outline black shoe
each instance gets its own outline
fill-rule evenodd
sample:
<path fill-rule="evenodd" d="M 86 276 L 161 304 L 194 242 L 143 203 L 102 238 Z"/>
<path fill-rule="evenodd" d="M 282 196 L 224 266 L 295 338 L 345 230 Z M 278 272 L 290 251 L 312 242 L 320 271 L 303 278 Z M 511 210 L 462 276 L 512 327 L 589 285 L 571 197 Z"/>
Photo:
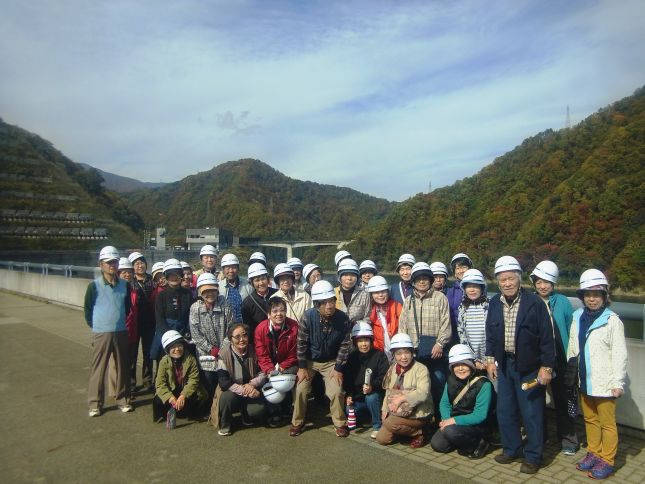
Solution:
<path fill-rule="evenodd" d="M 481 439 L 476 449 L 467 456 L 470 459 L 480 459 L 484 457 L 488 451 L 489 447 L 490 447 L 489 443 L 485 440 Z"/>
<path fill-rule="evenodd" d="M 271 428 L 277 428 L 282 426 L 282 418 L 279 416 L 273 416 L 275 417 L 270 417 L 268 420 L 268 426 Z"/>
<path fill-rule="evenodd" d="M 529 474 L 536 474 L 540 467 L 539 465 L 524 461 L 521 466 L 520 468 L 520 472 L 522 473 Z"/>
<path fill-rule="evenodd" d="M 508 455 L 503 453 L 498 455 L 494 458 L 497 463 L 507 465 L 505 464 L 510 464 L 519 460 L 521 458 L 517 457 L 510 456 Z"/>

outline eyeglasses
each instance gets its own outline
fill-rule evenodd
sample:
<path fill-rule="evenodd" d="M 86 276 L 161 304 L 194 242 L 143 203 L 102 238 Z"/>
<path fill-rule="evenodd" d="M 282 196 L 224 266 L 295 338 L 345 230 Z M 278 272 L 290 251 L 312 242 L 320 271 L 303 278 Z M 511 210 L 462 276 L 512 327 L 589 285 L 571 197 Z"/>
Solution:
<path fill-rule="evenodd" d="M 234 340 L 234 341 L 238 341 L 242 339 L 248 339 L 248 333 L 243 333 L 239 335 L 235 335 L 230 338 Z"/>
<path fill-rule="evenodd" d="M 286 310 L 285 309 L 277 308 L 276 309 L 272 309 L 270 310 L 271 314 L 286 314 Z"/>

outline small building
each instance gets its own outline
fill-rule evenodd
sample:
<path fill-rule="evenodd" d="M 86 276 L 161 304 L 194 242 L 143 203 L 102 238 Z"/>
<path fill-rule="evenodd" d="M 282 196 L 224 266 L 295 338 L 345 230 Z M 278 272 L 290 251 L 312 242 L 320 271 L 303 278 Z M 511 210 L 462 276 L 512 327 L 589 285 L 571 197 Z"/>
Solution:
<path fill-rule="evenodd" d="M 186 229 L 186 246 L 188 250 L 200 250 L 204 245 L 209 244 L 219 249 L 227 248 L 233 246 L 233 232 L 222 228 L 214 227 L 209 228 L 193 229 Z"/>

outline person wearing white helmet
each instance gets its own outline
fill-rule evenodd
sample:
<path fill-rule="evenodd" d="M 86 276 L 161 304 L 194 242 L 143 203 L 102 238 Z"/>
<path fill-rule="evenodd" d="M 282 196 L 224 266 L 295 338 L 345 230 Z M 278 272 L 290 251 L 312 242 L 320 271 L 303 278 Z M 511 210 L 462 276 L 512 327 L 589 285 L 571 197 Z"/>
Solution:
<path fill-rule="evenodd" d="M 400 315 L 402 311 L 402 305 L 393 299 L 389 297 L 389 287 L 385 278 L 378 275 L 372 278 L 367 285 L 366 291 L 371 297 L 371 306 L 369 318 L 372 323 L 374 336 L 373 343 L 374 348 L 384 352 L 391 364 L 393 357 L 390 347 L 391 338 L 398 333 L 399 321 Z"/>
<path fill-rule="evenodd" d="M 261 252 L 255 252 L 253 253 L 252 253 L 248 261 L 249 266 L 252 264 L 256 263 L 260 263 L 267 267 L 267 260 L 265 255 Z"/>
<path fill-rule="evenodd" d="M 351 336 L 356 350 L 349 355 L 344 371 L 343 385 L 346 396 L 346 412 L 348 416 L 352 408 L 354 412 L 358 423 L 365 421 L 369 416 L 372 426 L 371 438 L 376 438 L 377 433 L 381 426 L 381 406 L 383 398 L 382 384 L 389 367 L 388 359 L 383 352 L 373 348 L 373 334 L 371 320 L 357 320 L 352 329 Z"/>
<path fill-rule="evenodd" d="M 113 355 L 116 365 L 115 397 L 120 410 L 125 413 L 133 410 L 130 404 L 131 394 L 129 370 L 130 366 L 128 334 L 126 326 L 126 319 L 131 308 L 130 286 L 117 276 L 119 257 L 117 249 L 111 246 L 106 246 L 99 252 L 99 265 L 102 275 L 88 284 L 84 302 L 84 314 L 86 322 L 92 330 L 92 354 L 88 394 L 89 416 L 94 417 L 100 416 L 103 410 L 105 390 L 105 375 L 110 357 Z"/>
<path fill-rule="evenodd" d="M 486 319 L 489 305 L 489 301 L 486 290 L 487 285 L 483 275 L 478 269 L 468 269 L 463 275 L 461 282 L 464 296 L 461 303 L 458 308 L 457 327 L 458 338 L 460 343 L 466 345 L 473 351 L 475 363 L 477 370 L 485 370 L 486 330 Z"/>
<path fill-rule="evenodd" d="M 153 283 L 155 289 L 160 288 L 156 293 L 161 292 L 167 286 L 167 282 L 164 275 L 163 270 L 163 262 L 157 262 L 153 264 L 151 271 L 151 275 Z"/>
<path fill-rule="evenodd" d="M 218 260 L 217 251 L 215 247 L 209 244 L 205 244 L 200 250 L 200 259 L 202 266 L 199 270 L 195 271 L 193 275 L 193 286 L 196 286 L 197 279 L 201 274 L 206 273 L 210 273 L 219 276 L 216 266 Z"/>
<path fill-rule="evenodd" d="M 248 279 L 252 289 L 249 296 L 244 299 L 242 305 L 242 321 L 249 326 L 251 330 L 251 335 L 253 335 L 256 328 L 261 322 L 267 319 L 269 308 L 269 298 L 278 291 L 274 288 L 270 287 L 267 268 L 264 264 L 256 262 L 250 265 L 248 269 Z"/>
<path fill-rule="evenodd" d="M 240 412 L 242 416 L 242 425 L 247 426 L 263 421 L 266 417 L 268 410 L 264 399 L 261 390 L 267 380 L 267 376 L 259 367 L 253 345 L 249 343 L 250 328 L 243 323 L 235 323 L 228 330 L 227 338 L 232 343 L 221 351 L 218 361 L 218 378 L 219 386 L 216 392 L 211 411 L 210 421 L 218 430 L 218 434 L 222 436 L 228 436 L 232 434 L 234 413 Z"/>
<path fill-rule="evenodd" d="M 585 424 L 587 439 L 587 455 L 576 465 L 579 470 L 588 472 L 589 477 L 596 479 L 603 479 L 615 472 L 615 458 L 618 448 L 618 437 L 615 414 L 616 400 L 624 394 L 626 382 L 627 352 L 623 324 L 618 315 L 609 308 L 610 301 L 608 280 L 602 272 L 596 269 L 589 269 L 581 274 L 579 289 L 577 295 L 583 303 L 583 307 L 574 311 L 567 354 L 573 370 L 571 381 L 567 383 L 572 387 L 579 384 L 580 398 Z"/>
<path fill-rule="evenodd" d="M 456 449 L 471 459 L 479 459 L 484 457 L 489 447 L 489 443 L 485 439 L 487 421 L 490 415 L 493 388 L 490 382 L 487 378 L 476 373 L 475 356 L 468 346 L 461 344 L 456 344 L 450 349 L 449 356 L 450 373 L 440 401 L 440 421 L 439 428 L 432 437 L 431 445 L 434 450 L 441 453 L 447 453 Z"/>
<path fill-rule="evenodd" d="M 410 446 L 414 449 L 424 446 L 426 442 L 425 429 L 432 419 L 434 407 L 430 390 L 430 379 L 428 370 L 426 366 L 415 360 L 413 342 L 407 334 L 399 333 L 392 338 L 391 345 L 395 360 L 388 370 L 383 381 L 383 387 L 386 391 L 381 410 L 382 426 L 376 436 L 376 441 L 382 445 L 388 445 L 394 442 L 397 436 L 411 437 Z"/>
<path fill-rule="evenodd" d="M 435 405 L 435 415 L 438 411 L 438 406 L 447 374 L 447 347 L 451 340 L 451 327 L 448 300 L 443 293 L 436 291 L 432 288 L 433 275 L 428 264 L 424 262 L 417 262 L 413 267 L 411 273 L 414 291 L 405 299 L 399 321 L 399 333 L 404 333 L 410 336 L 414 345 L 417 360 L 427 366 L 430 372 L 432 397 Z"/>
<path fill-rule="evenodd" d="M 129 284 L 132 282 L 133 276 L 133 267 L 131 263 L 127 257 L 122 257 L 119 259 L 117 273 L 118 277 L 124 281 Z"/>
<path fill-rule="evenodd" d="M 193 302 L 192 291 L 181 287 L 181 280 L 183 273 L 179 260 L 172 258 L 164 261 L 164 275 L 168 284 L 165 290 L 157 295 L 155 302 L 155 317 L 156 323 L 154 340 L 151 349 L 151 358 L 157 361 L 163 356 L 163 349 L 161 345 L 161 337 L 166 331 L 175 330 L 184 335 L 189 332 L 189 322 L 190 308 Z"/>
<path fill-rule="evenodd" d="M 473 267 L 472 259 L 465 253 L 457 253 L 452 257 L 450 265 L 455 279 L 452 285 L 447 289 L 446 296 L 447 296 L 450 308 L 450 316 L 452 331 L 452 344 L 458 342 L 457 325 L 458 309 L 463 299 L 463 289 L 461 285 L 461 281 L 465 272 Z"/>
<path fill-rule="evenodd" d="M 304 285 L 304 289 L 307 293 L 311 294 L 311 288 L 315 282 L 322 279 L 323 273 L 322 269 L 316 264 L 311 263 L 304 266 L 303 271 Z"/>
<path fill-rule="evenodd" d="M 294 273 L 290 266 L 284 263 L 279 263 L 274 270 L 274 281 L 278 287 L 276 294 L 286 302 L 287 306 L 287 316 L 293 320 L 300 321 L 306 311 L 312 307 L 312 303 L 311 296 L 303 290 L 294 287 L 295 279 Z"/>
<path fill-rule="evenodd" d="M 298 322 L 286 316 L 287 312 L 286 302 L 281 298 L 276 296 L 269 299 L 269 306 L 268 317 L 255 328 L 254 344 L 260 368 L 265 375 L 278 374 L 290 374 L 295 375 L 298 369 L 297 348 Z M 291 399 L 287 398 L 281 405 L 269 406 L 270 413 L 269 426 L 274 427 L 281 425 L 283 420 L 287 413 Z"/>
<path fill-rule="evenodd" d="M 136 295 L 138 338 L 136 344 L 132 345 L 130 357 L 131 361 L 130 373 L 132 390 L 137 388 L 137 362 L 139 355 L 139 346 L 141 347 L 142 363 L 141 375 L 143 388 L 150 392 L 154 391 L 153 370 L 153 365 L 150 353 L 155 331 L 155 308 L 154 303 L 156 296 L 163 288 L 156 292 L 152 274 L 147 274 L 147 263 L 145 257 L 139 252 L 132 252 L 128 257 L 134 268 L 134 277 L 130 287 Z M 163 263 L 160 268 L 163 269 Z"/>
<path fill-rule="evenodd" d="M 155 395 L 153 401 L 153 422 L 166 421 L 168 430 L 173 428 L 175 417 L 198 417 L 204 414 L 208 408 L 208 398 L 205 390 L 201 384 L 198 366 L 195 357 L 188 351 L 186 341 L 178 331 L 170 330 L 163 334 L 161 341 L 165 354 L 160 361 L 155 381 Z"/>
<path fill-rule="evenodd" d="M 179 261 L 183 272 L 181 282 L 181 286 L 191 291 L 194 300 L 197 296 L 197 292 L 193 284 L 193 268 L 188 263 L 184 261 Z"/>
<path fill-rule="evenodd" d="M 303 276 L 303 266 L 302 260 L 296 257 L 291 257 L 286 264 L 290 266 L 294 273 L 294 288 L 304 290 L 304 282 L 302 278 Z"/>
<path fill-rule="evenodd" d="M 210 398 L 213 397 L 217 384 L 217 360 L 220 350 L 227 344 L 226 335 L 229 327 L 235 322 L 232 308 L 223 296 L 219 292 L 219 281 L 215 275 L 208 273 L 204 273 L 197 279 L 197 291 L 200 298 L 190 306 L 189 325 L 192 342 L 196 345 L 199 361 L 199 365 L 202 371 Z"/>
<path fill-rule="evenodd" d="M 336 297 L 336 307 L 347 314 L 352 323 L 365 318 L 369 317 L 370 305 L 370 296 L 364 289 L 358 285 L 359 270 L 358 265 L 353 259 L 346 258 L 339 263 L 337 272 L 340 285 L 335 289 Z"/>
<path fill-rule="evenodd" d="M 569 416 L 568 405 L 568 389 L 564 382 L 567 365 L 567 353 L 570 329 L 572 321 L 573 308 L 568 298 L 562 294 L 556 292 L 555 288 L 559 275 L 559 269 L 555 263 L 547 259 L 538 263 L 530 275 L 536 294 L 540 297 L 547 307 L 554 333 L 556 361 L 551 386 L 554 407 L 556 411 L 556 427 L 558 439 L 561 443 L 562 453 L 566 455 L 575 455 L 580 448 L 575 427 L 575 419 Z M 545 436 L 548 427 L 545 414 L 544 427 Z"/>
<path fill-rule="evenodd" d="M 336 264 L 337 268 L 341 261 L 347 259 L 351 259 L 352 255 L 346 250 L 339 250 L 335 255 L 334 260 L 335 266 Z"/>
<path fill-rule="evenodd" d="M 336 308 L 336 296 L 333 288 L 328 281 L 320 280 L 312 286 L 312 298 L 314 302 L 314 308 L 307 310 L 299 323 L 297 347 L 298 365 L 298 382 L 295 393 L 292 423 L 289 434 L 294 437 L 302 433 L 305 421 L 308 399 L 311 389 L 311 381 L 315 373 L 319 373 L 323 378 L 326 396 L 330 399 L 330 411 L 337 437 L 348 437 L 347 420 L 344 410 L 344 395 L 342 391 L 343 377 L 343 370 L 351 348 L 350 330 L 351 326 L 347 315 Z"/>
<path fill-rule="evenodd" d="M 447 286 L 448 270 L 445 264 L 439 261 L 435 261 L 430 264 L 430 268 L 433 273 L 434 278 L 433 283 L 433 289 L 442 293 L 447 294 L 448 287 Z"/>
<path fill-rule="evenodd" d="M 365 288 L 369 282 L 372 277 L 378 274 L 378 270 L 376 264 L 371 260 L 365 260 L 360 263 L 359 268 L 360 281 L 358 282 L 359 287 Z"/>
<path fill-rule="evenodd" d="M 396 267 L 396 271 L 399 275 L 400 281 L 394 284 L 390 288 L 390 297 L 402 305 L 406 297 L 412 293 L 413 289 L 412 284 L 411 271 L 413 266 L 416 262 L 415 258 L 412 254 L 404 253 L 398 259 Z"/>
<path fill-rule="evenodd" d="M 240 279 L 239 274 L 239 259 L 233 254 L 225 254 L 221 259 L 221 265 L 224 278 L 220 287 L 220 293 L 228 302 L 233 310 L 234 321 L 238 322 L 242 322 L 242 306 L 243 300 L 251 293 L 251 287 Z"/>
<path fill-rule="evenodd" d="M 555 360 L 553 331 L 546 306 L 533 292 L 522 290 L 521 283 L 522 267 L 513 256 L 502 256 L 495 263 L 495 276 L 501 293 L 494 296 L 490 301 L 486 322 L 486 360 L 489 379 L 497 381 L 497 415 L 503 449 L 503 453 L 495 457 L 496 463 L 509 464 L 523 457 L 520 473 L 535 474 L 542 463 L 543 445 L 543 422 L 545 398 L 545 386 L 550 382 Z M 525 391 L 521 389 L 522 384 L 536 379 L 539 384 Z M 521 415 L 527 437 L 525 445 L 521 436 L 519 415 Z"/>

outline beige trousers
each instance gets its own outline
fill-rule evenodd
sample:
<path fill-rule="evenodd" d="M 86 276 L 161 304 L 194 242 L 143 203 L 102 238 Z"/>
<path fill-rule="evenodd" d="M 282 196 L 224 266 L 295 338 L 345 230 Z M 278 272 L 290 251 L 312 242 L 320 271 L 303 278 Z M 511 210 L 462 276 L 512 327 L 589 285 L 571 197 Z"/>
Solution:
<path fill-rule="evenodd" d="M 110 357 L 113 356 L 115 365 L 115 398 L 118 405 L 130 404 L 130 400 L 129 349 L 128 336 L 126 331 L 92 334 L 92 355 L 88 393 L 88 404 L 90 409 L 103 408 L 105 399 L 105 383 Z"/>
<path fill-rule="evenodd" d="M 341 386 L 331 377 L 331 373 L 334 368 L 336 362 L 333 360 L 326 362 L 308 362 L 308 370 L 311 372 L 316 372 L 320 374 L 324 381 L 326 395 L 330 401 L 330 411 L 333 423 L 337 427 L 345 426 L 347 421 L 344 409 L 344 393 Z M 292 421 L 292 426 L 302 426 L 305 420 L 307 408 L 308 399 L 311 392 L 311 380 L 303 380 L 297 384 L 295 391 L 294 406 L 294 411 Z"/>
<path fill-rule="evenodd" d="M 383 420 L 381 429 L 377 432 L 376 441 L 382 445 L 387 445 L 393 443 L 396 436 L 416 437 L 422 434 L 423 428 L 426 422 L 422 419 L 412 419 L 391 415 L 389 415 Z"/>

